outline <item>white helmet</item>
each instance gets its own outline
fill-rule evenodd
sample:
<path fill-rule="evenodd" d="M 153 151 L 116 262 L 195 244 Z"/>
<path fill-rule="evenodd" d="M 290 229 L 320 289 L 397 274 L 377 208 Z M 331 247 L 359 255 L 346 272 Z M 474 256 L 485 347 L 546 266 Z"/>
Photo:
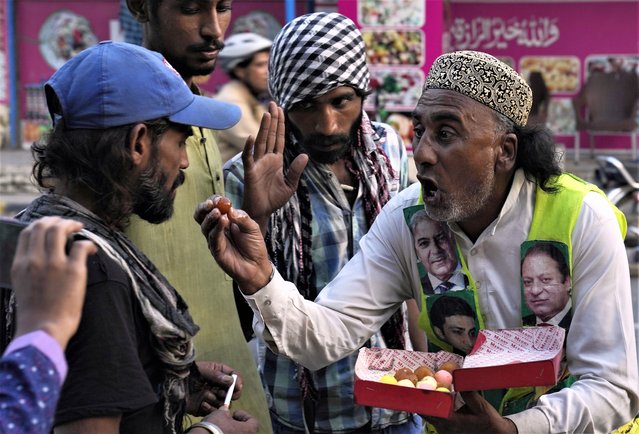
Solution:
<path fill-rule="evenodd" d="M 238 33 L 232 35 L 225 40 L 225 45 L 218 55 L 220 66 L 224 71 L 228 73 L 234 69 L 238 64 L 250 58 L 254 54 L 263 50 L 268 49 L 272 46 L 272 41 L 258 34 L 252 33 Z"/>

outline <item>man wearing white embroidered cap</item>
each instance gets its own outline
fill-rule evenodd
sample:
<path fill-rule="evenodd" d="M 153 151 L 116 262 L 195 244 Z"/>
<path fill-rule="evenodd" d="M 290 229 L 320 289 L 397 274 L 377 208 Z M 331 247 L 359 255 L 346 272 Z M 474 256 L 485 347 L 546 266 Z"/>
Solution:
<path fill-rule="evenodd" d="M 569 375 L 551 389 L 538 387 L 510 389 L 501 396 L 461 391 L 465 404 L 448 419 L 426 417 L 440 433 L 546 433 L 567 432 L 610 433 L 639 414 L 639 379 L 632 314 L 629 267 L 623 241 L 626 229 L 625 216 L 609 202 L 601 190 L 561 170 L 552 135 L 545 127 L 526 125 L 533 97 L 529 86 L 517 72 L 491 55 L 472 50 L 442 54 L 433 64 L 412 117 L 415 134 L 413 145 L 419 183 L 402 191 L 384 206 L 368 233 L 359 241 L 360 250 L 312 302 L 302 298 L 294 284 L 283 281 L 279 268 L 272 265 L 258 224 L 233 207 L 224 215 L 211 207 L 219 200 L 215 197 L 200 205 L 195 215 L 217 261 L 235 279 L 255 314 L 254 329 L 272 349 L 311 369 L 318 369 L 357 349 L 405 300 L 420 297 L 419 271 L 405 212 L 423 208 L 431 219 L 445 222 L 454 233 L 462 268 L 481 328 L 497 329 L 520 327 L 525 314 L 525 298 L 521 286 L 521 257 L 528 242 L 551 241 L 563 247 L 571 269 L 573 317 L 565 341 Z M 246 179 L 260 179 L 262 185 L 280 185 L 262 196 L 272 202 L 290 195 L 290 175 L 273 167 L 281 164 L 281 144 L 267 149 L 255 147 L 255 163 L 247 165 Z M 255 172 L 259 162 L 271 161 L 272 184 Z"/>
<path fill-rule="evenodd" d="M 188 161 L 184 142 L 191 134 L 192 125 L 208 128 L 226 128 L 237 121 L 240 112 L 235 107 L 193 94 L 183 80 L 160 54 L 134 45 L 105 41 L 78 54 L 59 69 L 44 86 L 48 105 L 55 125 L 46 143 L 32 145 L 35 160 L 34 175 L 39 185 L 49 192 L 34 200 L 17 218 L 27 222 L 45 216 L 62 216 L 82 222 L 86 231 L 82 233 L 100 248 L 89 261 L 86 300 L 78 332 L 70 341 L 66 352 L 69 368 L 67 380 L 62 391 L 54 422 L 54 433 L 169 433 L 182 432 L 182 419 L 186 413 L 203 416 L 226 432 L 257 432 L 257 422 L 248 413 L 219 410 L 232 379 L 233 369 L 220 363 L 195 362 L 194 336 L 198 331 L 181 296 L 151 262 L 122 232 L 133 213 L 150 222 L 161 222 L 171 217 L 176 189 L 183 183 Z M 239 398 L 242 387 L 239 377 L 233 398 Z"/>

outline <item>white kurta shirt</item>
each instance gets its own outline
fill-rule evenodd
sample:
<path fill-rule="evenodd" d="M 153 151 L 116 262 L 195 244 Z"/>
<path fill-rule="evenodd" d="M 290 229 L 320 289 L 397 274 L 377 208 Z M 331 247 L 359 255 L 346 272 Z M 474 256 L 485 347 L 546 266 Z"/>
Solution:
<path fill-rule="evenodd" d="M 579 432 L 608 433 L 631 419 L 639 410 L 639 383 L 634 331 L 628 262 L 615 215 L 603 196 L 590 192 L 585 198 L 572 235 L 573 261 L 573 316 L 566 349 L 570 372 L 578 379 L 571 387 L 542 397 L 534 408 L 508 417 L 515 422 L 520 433 Z M 402 210 L 416 204 L 420 186 L 415 184 L 396 196 L 386 205 L 370 230 L 360 241 L 360 251 L 324 289 L 314 303 L 305 301 L 291 283 L 285 282 L 277 273 L 271 282 L 252 296 L 246 297 L 256 314 L 255 330 L 274 351 L 278 351 L 312 369 L 318 369 L 358 349 L 392 314 L 404 300 L 411 298 L 421 301 L 419 272 L 411 235 Z M 520 244 L 525 241 L 532 220 L 536 185 L 526 180 L 522 172 L 518 171 L 499 217 L 488 226 L 473 244 L 455 224 L 451 225 L 477 286 L 480 307 L 489 329 L 521 327 Z"/>

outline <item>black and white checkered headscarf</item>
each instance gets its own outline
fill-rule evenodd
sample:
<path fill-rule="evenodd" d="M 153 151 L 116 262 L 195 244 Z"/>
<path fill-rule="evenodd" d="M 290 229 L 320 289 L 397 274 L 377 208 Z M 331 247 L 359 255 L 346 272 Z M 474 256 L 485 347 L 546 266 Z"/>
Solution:
<path fill-rule="evenodd" d="M 288 23 L 280 32 L 274 41 L 269 60 L 269 90 L 273 99 L 286 111 L 294 104 L 309 98 L 316 98 L 340 86 L 349 86 L 366 93 L 368 89 L 370 75 L 366 62 L 365 46 L 360 33 L 352 20 L 338 13 L 319 12 L 301 16 Z"/>

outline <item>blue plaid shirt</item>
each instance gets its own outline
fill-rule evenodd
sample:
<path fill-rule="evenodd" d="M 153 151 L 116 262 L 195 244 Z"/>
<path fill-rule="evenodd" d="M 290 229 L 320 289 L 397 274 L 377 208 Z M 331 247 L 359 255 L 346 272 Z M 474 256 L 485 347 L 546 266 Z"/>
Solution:
<path fill-rule="evenodd" d="M 306 170 L 303 175 L 307 184 L 312 211 L 312 254 L 318 292 L 334 278 L 340 270 L 357 251 L 359 240 L 368 230 L 364 208 L 364 199 L 361 186 L 352 210 L 337 181 L 327 167 L 317 163 L 317 171 Z M 338 432 L 354 430 L 370 423 L 372 429 L 382 429 L 390 425 L 398 425 L 408 421 L 410 414 L 402 412 L 359 406 L 354 404 L 354 367 L 357 356 L 357 352 L 312 374 L 313 383 L 320 394 L 316 407 L 316 432 Z M 298 430 L 304 430 L 302 393 L 297 378 L 298 365 L 286 357 L 274 354 L 259 342 L 259 369 L 272 416 L 285 425 Z M 398 134 L 389 125 L 373 123 L 378 136 L 364 135 L 363 139 L 369 143 L 375 139 L 386 153 L 396 174 L 396 178 L 389 187 L 391 197 L 408 185 L 408 162 L 405 148 Z M 243 169 L 241 156 L 237 155 L 225 165 L 225 193 L 237 208 L 241 206 L 243 191 Z M 378 334 L 371 339 L 372 346 L 383 346 L 382 337 Z M 308 172 L 315 172 L 320 176 L 310 176 Z"/>

